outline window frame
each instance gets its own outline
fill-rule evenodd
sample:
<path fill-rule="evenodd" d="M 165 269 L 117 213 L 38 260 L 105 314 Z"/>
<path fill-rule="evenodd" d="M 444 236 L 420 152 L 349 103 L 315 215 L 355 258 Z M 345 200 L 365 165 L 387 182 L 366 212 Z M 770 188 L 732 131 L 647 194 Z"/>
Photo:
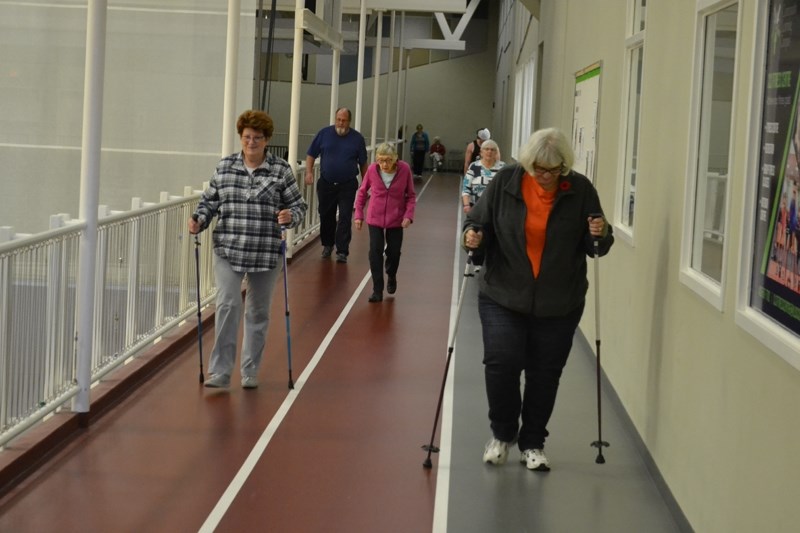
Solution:
<path fill-rule="evenodd" d="M 535 56 L 521 68 L 517 72 L 515 78 L 514 107 L 512 133 L 512 144 L 511 157 L 517 160 L 520 147 L 530 138 L 535 117 L 534 103 L 535 99 L 535 79 L 536 67 Z"/>
<path fill-rule="evenodd" d="M 529 139 L 534 130 L 534 125 L 536 121 L 536 104 L 538 88 L 536 74 L 539 67 L 538 58 L 535 53 L 523 65 L 517 64 L 513 81 L 514 85 L 513 98 L 511 153 L 508 155 L 517 160 L 520 149 Z M 518 52 L 522 50 L 526 42 L 530 41 L 539 44 L 539 21 L 522 6 L 515 4 L 515 10 L 514 17 L 517 22 L 517 32 L 521 30 L 524 18 L 523 14 L 527 14 L 527 20 L 524 24 L 524 32 L 520 33 L 526 37 L 518 43 L 519 48 Z"/>
<path fill-rule="evenodd" d="M 645 68 L 646 9 L 637 10 L 637 6 L 645 0 L 629 0 L 628 7 L 628 32 L 632 32 L 624 41 L 623 63 L 625 67 L 623 75 L 620 126 L 618 163 L 619 167 L 617 188 L 619 192 L 616 196 L 614 208 L 614 219 L 615 235 L 632 246 L 634 245 L 634 223 L 624 223 L 626 219 L 630 222 L 630 218 L 624 215 L 624 211 L 630 205 L 623 197 L 626 193 L 635 192 L 636 186 L 631 184 L 631 151 L 633 145 L 639 146 L 639 138 L 641 134 L 643 120 L 644 83 L 639 93 L 638 111 L 635 116 L 631 116 L 631 95 L 635 90 L 635 84 L 637 80 L 632 77 L 632 62 L 636 52 L 641 53 L 641 68 L 638 75 L 641 80 L 645 79 Z M 637 13 L 640 13 L 645 28 L 637 31 L 634 27 Z M 636 169 L 640 168 L 640 160 L 637 153 Z M 632 138 L 633 133 L 632 128 L 635 132 L 636 138 Z"/>
<path fill-rule="evenodd" d="M 698 0 L 696 5 L 694 59 L 692 78 L 692 94 L 690 108 L 690 123 L 689 127 L 681 254 L 679 277 L 681 282 L 692 290 L 716 309 L 722 312 L 724 305 L 724 289 L 727 279 L 728 263 L 726 259 L 730 245 L 731 205 L 731 178 L 734 160 L 735 127 L 738 117 L 735 103 L 738 98 L 738 87 L 742 25 L 741 3 L 737 0 Z M 719 281 L 692 266 L 695 239 L 697 238 L 696 223 L 696 212 L 699 200 L 705 201 L 705 197 L 698 199 L 700 157 L 708 152 L 699 146 L 702 141 L 701 132 L 705 126 L 704 122 L 703 111 L 711 102 L 705 90 L 706 68 L 709 55 L 706 43 L 709 36 L 707 30 L 709 17 L 714 15 L 737 4 L 736 39 L 734 54 L 733 87 L 727 162 L 728 172 L 725 203 L 725 219 L 723 230 L 722 258 L 721 273 Z M 702 163 L 707 166 L 707 160 Z"/>

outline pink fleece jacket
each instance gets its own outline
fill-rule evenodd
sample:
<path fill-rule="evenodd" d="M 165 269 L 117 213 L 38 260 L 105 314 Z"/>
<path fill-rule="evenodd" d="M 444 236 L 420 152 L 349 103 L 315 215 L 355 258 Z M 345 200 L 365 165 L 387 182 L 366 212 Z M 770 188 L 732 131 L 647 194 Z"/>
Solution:
<path fill-rule="evenodd" d="M 407 218 L 413 222 L 416 199 L 412 174 L 409 165 L 403 161 L 398 161 L 395 175 L 388 189 L 381 178 L 378 164 L 374 163 L 370 165 L 357 193 L 355 204 L 355 220 L 364 220 L 364 209 L 369 195 L 369 205 L 367 211 L 366 224 L 382 228 L 391 228 L 400 227 L 403 219 Z"/>

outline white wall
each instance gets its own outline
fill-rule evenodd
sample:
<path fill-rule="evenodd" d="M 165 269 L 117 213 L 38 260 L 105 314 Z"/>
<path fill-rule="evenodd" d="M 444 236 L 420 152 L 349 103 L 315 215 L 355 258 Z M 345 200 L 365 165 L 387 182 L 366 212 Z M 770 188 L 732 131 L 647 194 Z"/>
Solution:
<path fill-rule="evenodd" d="M 129 209 L 132 196 L 141 196 L 146 201 L 156 201 L 161 190 L 180 195 L 187 184 L 198 190 L 211 176 L 221 148 L 227 9 L 226 3 L 212 0 L 183 0 L 174 5 L 152 0 L 138 0 L 135 6 L 109 8 L 108 15 L 100 202 L 118 210 Z M 0 211 L 0 225 L 13 225 L 18 233 L 34 233 L 47 229 L 49 215 L 64 212 L 76 217 L 79 210 L 80 154 L 86 22 L 86 8 L 57 3 L 48 5 L 0 4 L 0 72 L 10 72 L 9 78 L 0 78 L 0 156 L 3 185 L 10 199 Z M 493 49 L 480 53 L 409 69 L 407 81 L 400 87 L 407 90 L 405 122 L 411 130 L 421 122 L 431 136 L 438 135 L 450 151 L 463 150 L 478 128 L 492 124 L 492 87 L 495 69 Z M 237 111 L 251 107 L 255 0 L 243 0 L 241 6 Z M 299 132 L 312 134 L 330 122 L 330 86 L 303 83 Z M 383 137 L 388 92 L 390 126 L 396 123 L 397 74 L 381 76 L 376 136 Z M 273 83 L 269 107 L 277 132 L 289 131 L 290 83 Z M 371 136 L 373 84 L 370 78 L 364 81 L 361 130 L 369 142 Z M 356 83 L 341 86 L 338 104 L 355 108 Z M 305 147 L 300 145 L 298 159 L 303 160 Z M 494 43 L 492 30 L 488 42 Z"/>
<path fill-rule="evenodd" d="M 795 444 L 800 441 L 800 417 L 796 414 L 800 392 L 800 372 L 735 324 L 736 292 L 742 252 L 740 224 L 730 224 L 724 306 L 721 313 L 678 280 L 682 231 L 696 4 L 689 0 L 648 0 L 634 241 L 618 239 L 610 254 L 601 261 L 601 286 L 603 366 L 680 507 L 697 532 L 795 531 L 800 523 L 800 506 L 796 505 L 800 455 Z M 542 125 L 555 125 L 570 132 L 575 72 L 599 59 L 602 63 L 597 184 L 606 213 L 612 213 L 622 166 L 619 157 L 624 69 L 626 1 L 542 0 L 541 25 L 544 42 Z M 740 64 L 736 87 L 733 158 L 729 217 L 740 221 L 745 209 L 743 192 L 755 182 L 746 173 L 754 40 L 755 0 L 742 0 L 739 5 L 744 22 L 738 49 Z M 580 328 L 588 340 L 595 338 L 593 290 Z"/>
<path fill-rule="evenodd" d="M 129 209 L 132 196 L 141 196 L 147 201 L 156 201 L 161 190 L 180 195 L 187 184 L 198 188 L 210 177 L 221 150 L 227 4 L 210 0 L 183 0 L 162 8 L 148 0 L 140 0 L 136 6 L 108 6 L 100 201 L 114 209 Z M 34 233 L 47 229 L 49 215 L 64 212 L 76 217 L 79 210 L 80 162 L 87 7 L 57 2 L 42 4 L 0 3 L 0 107 L 0 156 L 3 188 L 7 199 L 0 211 L 0 225 L 13 225 L 18 233 Z M 241 1 L 238 109 L 251 107 L 255 0 Z"/>

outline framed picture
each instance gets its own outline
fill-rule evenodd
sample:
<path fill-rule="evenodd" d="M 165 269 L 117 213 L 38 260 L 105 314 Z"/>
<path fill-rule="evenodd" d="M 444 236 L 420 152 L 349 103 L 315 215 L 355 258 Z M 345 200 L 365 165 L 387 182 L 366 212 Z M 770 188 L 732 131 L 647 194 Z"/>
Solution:
<path fill-rule="evenodd" d="M 794 333 L 800 336 L 800 124 L 798 104 L 800 65 L 800 0 L 770 0 L 763 78 L 763 92 L 760 134 L 756 205 L 750 298 L 750 305 L 776 321 Z"/>

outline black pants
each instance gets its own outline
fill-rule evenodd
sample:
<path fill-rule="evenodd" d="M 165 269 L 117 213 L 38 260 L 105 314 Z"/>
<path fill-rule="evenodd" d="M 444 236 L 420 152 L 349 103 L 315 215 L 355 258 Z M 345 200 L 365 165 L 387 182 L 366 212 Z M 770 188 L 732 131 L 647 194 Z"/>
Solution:
<path fill-rule="evenodd" d="M 384 279 L 383 274 L 384 270 L 389 277 L 395 277 L 399 266 L 403 236 L 403 228 L 382 228 L 375 226 L 369 225 L 369 235 L 370 239 L 369 258 L 370 267 L 373 283 L 373 292 L 382 293 L 384 286 Z M 386 258 L 384 263 L 384 253 Z"/>
<path fill-rule="evenodd" d="M 354 178 L 344 182 L 336 183 L 320 178 L 317 182 L 318 210 L 320 217 L 320 239 L 323 246 L 335 246 L 337 253 L 348 255 L 350 242 L 352 237 L 351 222 L 355 198 L 358 187 L 358 180 Z M 337 209 L 339 214 L 337 224 Z"/>
<path fill-rule="evenodd" d="M 416 150 L 412 152 L 413 175 L 422 175 L 424 169 L 424 165 L 426 153 L 424 150 Z"/>
<path fill-rule="evenodd" d="M 518 436 L 520 450 L 544 447 L 545 438 L 549 435 L 546 427 L 553 410 L 561 375 L 571 349 L 574 334 L 583 312 L 583 305 L 563 317 L 539 318 L 513 311 L 498 304 L 483 294 L 479 294 L 479 312 L 482 325 L 484 348 L 485 379 L 489 408 L 490 426 L 495 438 L 509 442 Z M 520 396 L 520 376 L 523 371 L 525 376 L 524 393 Z M 519 429 L 520 415 L 523 424 Z"/>

